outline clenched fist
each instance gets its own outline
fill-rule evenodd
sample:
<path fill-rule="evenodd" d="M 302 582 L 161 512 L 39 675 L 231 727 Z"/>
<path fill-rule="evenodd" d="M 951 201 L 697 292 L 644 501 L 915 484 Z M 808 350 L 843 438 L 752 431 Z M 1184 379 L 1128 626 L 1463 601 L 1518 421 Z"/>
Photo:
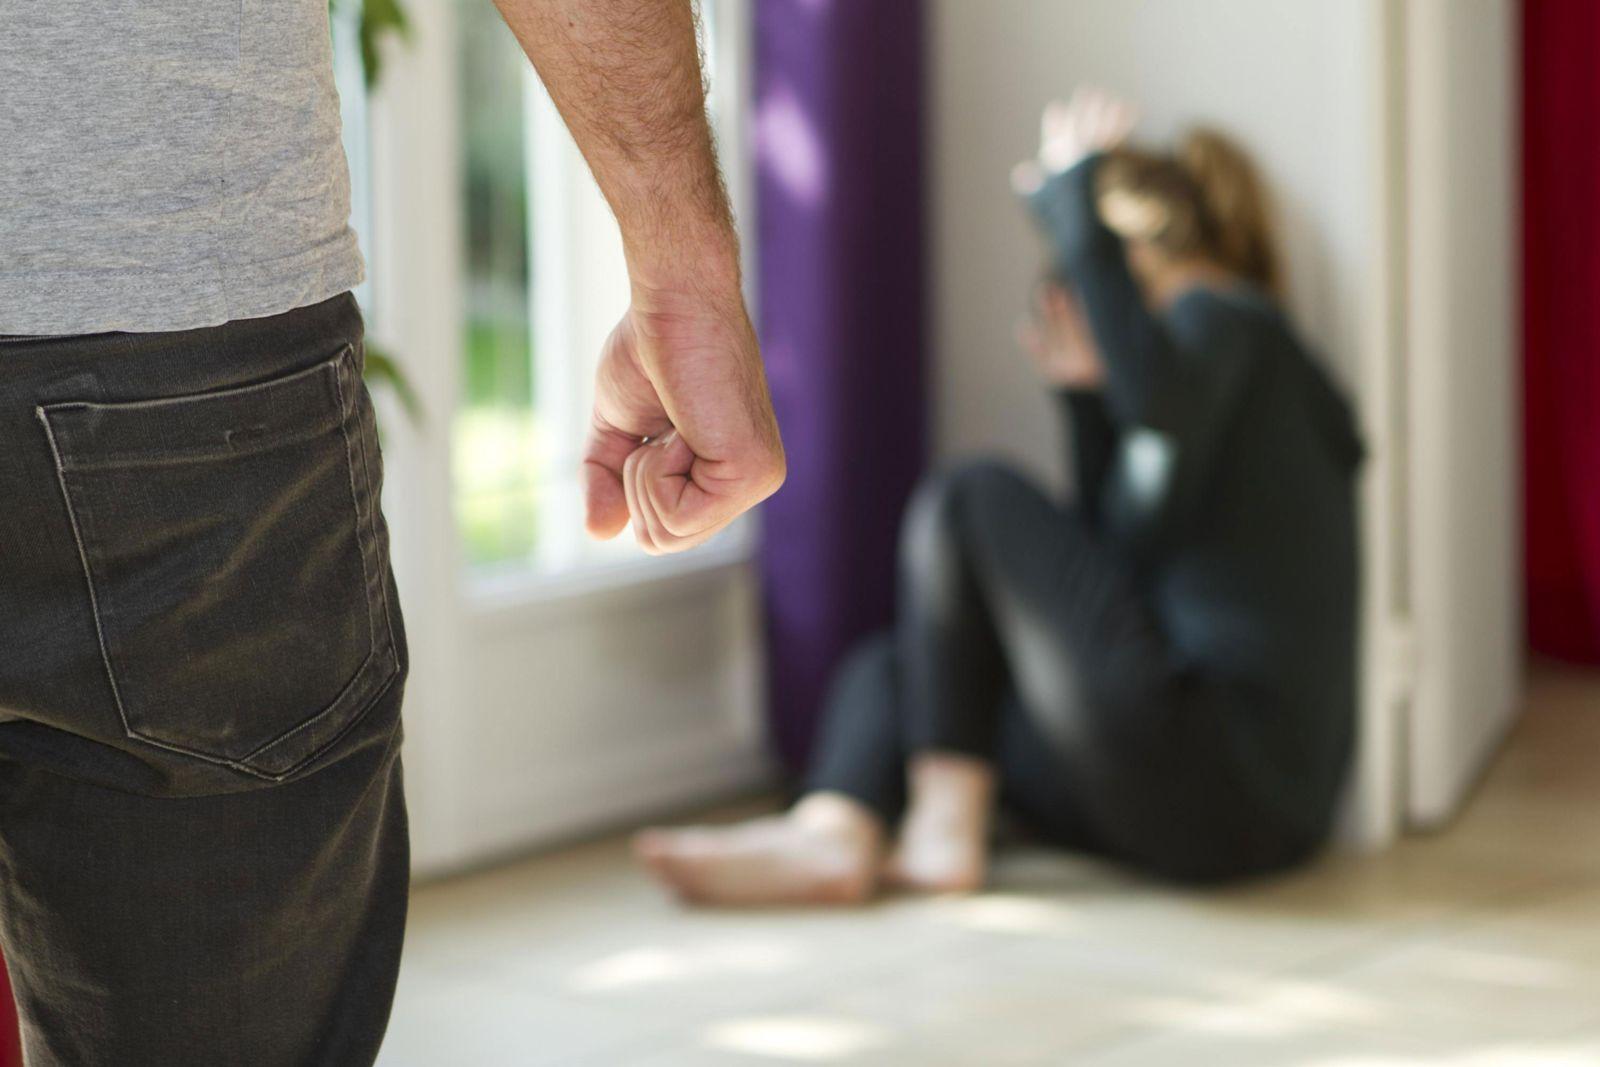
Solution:
<path fill-rule="evenodd" d="M 762 367 L 757 341 L 736 286 L 701 292 L 635 291 L 632 305 L 607 340 L 597 372 L 595 403 L 582 465 L 587 530 L 601 539 L 613 537 L 631 522 L 640 545 L 651 554 L 673 552 L 699 545 L 748 509 L 772 494 L 785 480 L 785 458 Z"/>

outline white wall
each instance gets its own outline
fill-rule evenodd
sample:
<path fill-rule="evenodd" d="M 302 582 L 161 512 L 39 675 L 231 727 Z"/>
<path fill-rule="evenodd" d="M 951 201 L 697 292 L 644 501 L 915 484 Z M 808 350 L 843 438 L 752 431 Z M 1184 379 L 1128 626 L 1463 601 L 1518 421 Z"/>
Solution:
<path fill-rule="evenodd" d="M 1358 840 L 1378 843 L 1394 831 L 1399 772 L 1390 658 L 1377 653 L 1389 630 L 1384 616 L 1397 581 L 1388 510 L 1392 454 L 1383 445 L 1392 414 L 1386 376 L 1396 329 L 1389 122 L 1392 11 L 1380 0 L 935 0 L 931 73 L 937 445 L 942 453 L 1000 449 L 1059 479 L 1063 476 L 1061 435 L 1028 362 L 1011 342 L 1012 327 L 1041 264 L 1037 241 L 1006 185 L 1009 167 L 1036 149 L 1039 108 L 1082 82 L 1098 83 L 1135 99 L 1145 112 L 1141 136 L 1166 137 L 1187 121 L 1202 120 L 1231 131 L 1255 152 L 1277 196 L 1286 242 L 1292 310 L 1309 342 L 1325 354 L 1337 375 L 1357 388 L 1370 441 L 1381 446 L 1367 473 L 1368 640 L 1367 704 L 1349 833 Z"/>
<path fill-rule="evenodd" d="M 1141 136 L 1165 137 L 1189 120 L 1215 122 L 1255 150 L 1278 197 L 1285 228 L 1293 307 L 1308 336 L 1346 377 L 1354 373 L 1361 330 L 1363 273 L 1374 251 L 1373 146 L 1369 121 L 1376 66 L 1369 3 L 1314 0 L 935 0 L 932 93 L 938 446 L 945 452 L 998 445 L 1053 471 L 1059 467 L 1057 433 L 1030 366 L 1011 341 L 1012 324 L 1041 265 L 1031 227 L 1007 187 L 1008 168 L 1037 147 L 1039 108 L 1082 82 L 1101 84 L 1135 99 L 1145 112 Z"/>

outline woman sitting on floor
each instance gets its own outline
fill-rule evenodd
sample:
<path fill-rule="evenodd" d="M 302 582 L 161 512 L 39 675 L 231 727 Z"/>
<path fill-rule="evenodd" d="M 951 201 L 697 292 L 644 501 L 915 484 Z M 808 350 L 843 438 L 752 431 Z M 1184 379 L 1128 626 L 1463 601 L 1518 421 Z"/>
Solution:
<path fill-rule="evenodd" d="M 1077 499 L 1063 508 L 1020 472 L 994 461 L 969 462 L 927 480 L 908 509 L 900 554 L 901 602 L 896 630 L 867 642 L 839 672 L 806 794 L 785 814 L 730 827 L 645 831 L 636 851 L 661 882 L 688 901 L 713 904 L 863 901 L 884 884 L 928 892 L 974 890 L 985 881 L 991 811 L 1000 803 L 1050 843 L 1115 859 L 1165 879 L 1207 883 L 1282 869 L 1309 857 L 1328 836 L 1351 753 L 1356 704 L 1357 546 L 1352 483 L 1362 452 L 1347 405 L 1298 340 L 1278 302 L 1278 264 L 1258 175 L 1239 149 L 1214 132 L 1192 131 L 1172 154 L 1126 146 L 1132 109 L 1103 93 L 1084 91 L 1045 110 L 1040 154 L 1013 174 L 1056 254 L 1022 341 L 1037 359 L 1070 429 Z"/>

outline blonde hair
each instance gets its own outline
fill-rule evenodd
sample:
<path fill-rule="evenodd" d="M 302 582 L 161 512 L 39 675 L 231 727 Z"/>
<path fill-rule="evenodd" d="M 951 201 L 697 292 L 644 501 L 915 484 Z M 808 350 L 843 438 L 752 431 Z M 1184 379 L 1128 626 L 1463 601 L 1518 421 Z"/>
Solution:
<path fill-rule="evenodd" d="M 1096 195 L 1099 210 L 1108 227 L 1125 239 L 1145 240 L 1171 259 L 1203 257 L 1275 294 L 1281 296 L 1282 276 L 1269 197 L 1257 169 L 1242 148 L 1224 134 L 1206 127 L 1189 130 L 1171 153 L 1126 146 L 1112 150 L 1098 169 Z"/>

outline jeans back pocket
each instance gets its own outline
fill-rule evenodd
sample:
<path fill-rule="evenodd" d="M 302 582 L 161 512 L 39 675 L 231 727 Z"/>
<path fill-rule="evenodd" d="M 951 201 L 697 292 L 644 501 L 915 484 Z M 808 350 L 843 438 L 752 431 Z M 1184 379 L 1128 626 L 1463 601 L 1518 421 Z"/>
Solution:
<path fill-rule="evenodd" d="M 123 728 L 129 738 L 272 780 L 282 780 L 323 753 L 358 720 L 400 671 L 387 600 L 387 555 L 379 528 L 376 441 L 353 347 L 347 345 L 334 359 L 265 382 L 199 394 L 126 402 L 71 402 L 42 405 L 36 412 L 47 433 L 83 565 L 103 658 Z"/>

